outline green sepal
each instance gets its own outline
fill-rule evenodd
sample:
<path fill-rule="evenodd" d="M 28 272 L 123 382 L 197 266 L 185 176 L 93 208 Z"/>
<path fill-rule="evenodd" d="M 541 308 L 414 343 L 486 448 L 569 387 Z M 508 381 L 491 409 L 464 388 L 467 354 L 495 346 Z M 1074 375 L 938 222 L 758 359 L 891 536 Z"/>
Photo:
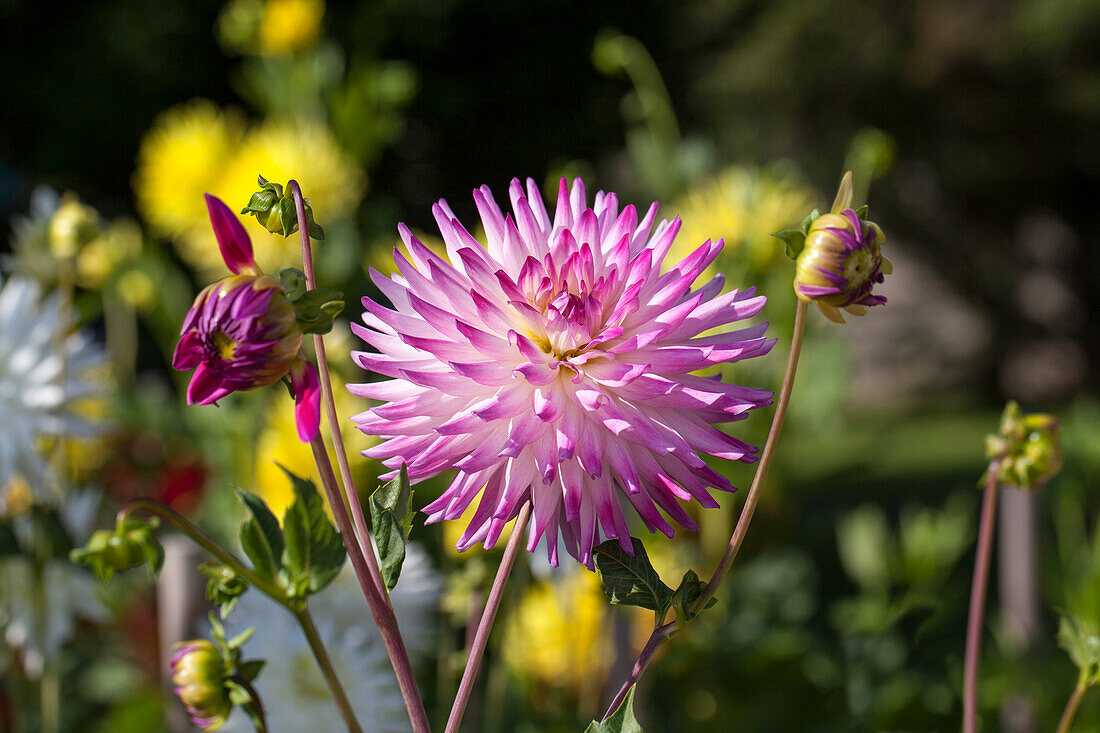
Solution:
<path fill-rule="evenodd" d="M 225 619 L 235 606 L 239 598 L 249 588 L 248 583 L 229 566 L 218 563 L 208 562 L 198 565 L 198 571 L 207 579 L 206 598 L 218 608 L 221 618 Z"/>
<path fill-rule="evenodd" d="M 241 526 L 239 536 L 242 548 L 251 561 L 256 572 L 266 579 L 276 581 L 282 567 L 281 559 L 284 551 L 284 538 L 283 533 L 275 516 L 259 496 L 238 487 L 237 494 L 251 516 Z"/>
<path fill-rule="evenodd" d="M 779 239 L 784 242 L 786 255 L 792 259 L 796 259 L 804 248 L 806 236 L 803 231 L 791 229 L 792 230 L 781 230 L 770 235 Z"/>
<path fill-rule="evenodd" d="M 292 303 L 306 294 L 308 287 L 307 281 L 303 272 L 296 268 L 285 268 L 279 272 L 279 279 L 283 286 L 286 292 L 286 296 Z"/>
<path fill-rule="evenodd" d="M 237 668 L 237 674 L 248 682 L 254 681 L 259 675 L 266 663 L 266 660 L 254 659 L 239 664 Z"/>
<path fill-rule="evenodd" d="M 632 685 L 620 706 L 609 716 L 601 722 L 594 721 L 586 728 L 585 733 L 643 733 L 642 728 L 634 716 L 633 703 L 635 689 Z"/>
<path fill-rule="evenodd" d="M 282 556 L 282 571 L 280 578 L 290 598 L 304 598 L 321 590 L 338 574 L 346 558 L 346 549 L 341 536 L 325 515 L 323 502 L 312 481 L 296 476 L 284 467 L 280 466 L 293 485 L 295 500 L 287 509 L 283 519 L 283 531 L 285 546 Z"/>
<path fill-rule="evenodd" d="M 103 529 L 95 531 L 83 548 L 75 548 L 68 553 L 72 562 L 87 566 L 100 582 L 108 582 L 115 572 L 121 572 L 144 564 L 152 577 L 156 577 L 164 563 L 164 551 L 153 531 L 160 523 L 154 518 L 147 520 L 128 517 L 116 524 L 113 530 Z"/>
<path fill-rule="evenodd" d="M 289 236 L 298 231 L 297 209 L 293 197 L 287 193 L 279 202 L 279 215 L 283 236 Z M 308 199 L 303 201 L 305 211 L 308 235 L 312 238 L 321 241 L 325 239 L 324 229 L 315 222 L 312 208 Z"/>
<path fill-rule="evenodd" d="M 283 196 L 283 187 L 279 184 L 270 182 L 261 175 L 257 175 L 257 181 L 262 190 L 253 193 L 247 206 L 240 211 L 242 215 L 249 214 L 253 215 L 261 225 L 270 231 L 275 232 L 281 231 L 281 223 L 278 217 L 278 205 Z"/>
<path fill-rule="evenodd" d="M 236 707 L 247 708 L 253 701 L 253 696 L 248 689 L 235 680 L 230 679 L 225 681 L 225 686 L 228 693 L 229 700 L 232 705 Z"/>
<path fill-rule="evenodd" d="M 706 586 L 699 578 L 695 571 L 689 569 L 684 575 L 680 584 L 674 592 L 671 607 L 676 612 L 676 631 L 680 630 L 689 622 L 698 615 L 698 612 L 692 612 L 691 607 L 701 595 Z M 709 609 L 717 603 L 717 599 L 712 597 L 704 605 L 702 610 Z"/>
<path fill-rule="evenodd" d="M 403 464 L 397 477 L 391 481 L 381 486 L 371 495 L 369 503 L 374 535 L 380 557 L 381 571 L 386 587 L 392 590 L 398 581 L 402 565 L 406 555 L 406 547 L 411 530 L 414 514 L 412 506 L 412 495 L 406 466 Z"/>
<path fill-rule="evenodd" d="M 596 571 L 602 583 L 605 595 L 613 605 L 629 605 L 642 607 L 656 612 L 658 624 L 671 605 L 674 593 L 660 578 L 650 562 L 643 543 L 638 538 L 630 537 L 634 552 L 633 556 L 625 552 L 617 539 L 609 539 L 593 549 L 593 557 Z"/>
<path fill-rule="evenodd" d="M 325 334 L 332 330 L 335 318 L 341 313 L 345 305 L 343 294 L 338 291 L 323 289 L 311 290 L 292 300 L 298 325 L 303 333 Z"/>
<path fill-rule="evenodd" d="M 865 204 L 856 209 L 856 213 L 858 218 L 866 220 L 869 209 L 869 205 Z"/>
<path fill-rule="evenodd" d="M 800 225 L 800 228 L 803 233 L 808 233 L 810 227 L 814 221 L 820 217 L 822 213 L 819 209 L 815 208 L 803 219 Z"/>

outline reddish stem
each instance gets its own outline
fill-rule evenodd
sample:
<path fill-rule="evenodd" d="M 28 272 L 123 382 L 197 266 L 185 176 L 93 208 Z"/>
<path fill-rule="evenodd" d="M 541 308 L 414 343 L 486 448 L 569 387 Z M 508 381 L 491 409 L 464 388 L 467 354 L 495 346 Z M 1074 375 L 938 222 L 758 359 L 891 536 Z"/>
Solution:
<path fill-rule="evenodd" d="M 977 733 L 977 689 L 979 673 L 982 629 L 997 503 L 999 460 L 994 460 L 988 468 L 980 521 L 977 552 L 971 591 L 964 665 L 963 713 L 963 733 Z"/>

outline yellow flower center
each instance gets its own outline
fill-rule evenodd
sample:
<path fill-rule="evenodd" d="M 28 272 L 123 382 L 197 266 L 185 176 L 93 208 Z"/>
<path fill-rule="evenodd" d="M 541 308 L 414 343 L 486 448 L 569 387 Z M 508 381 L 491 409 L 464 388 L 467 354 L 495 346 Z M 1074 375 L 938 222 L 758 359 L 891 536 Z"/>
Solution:
<path fill-rule="evenodd" d="M 238 344 L 234 342 L 222 331 L 219 331 L 214 334 L 213 339 L 214 346 L 220 358 L 224 360 L 229 361 L 234 358 L 235 350 Z"/>

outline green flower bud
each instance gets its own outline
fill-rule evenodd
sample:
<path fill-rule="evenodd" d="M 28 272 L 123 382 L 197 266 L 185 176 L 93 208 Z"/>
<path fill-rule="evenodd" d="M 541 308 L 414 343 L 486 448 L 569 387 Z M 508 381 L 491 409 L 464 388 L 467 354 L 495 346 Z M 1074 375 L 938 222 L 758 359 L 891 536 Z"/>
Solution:
<path fill-rule="evenodd" d="M 145 564 L 149 569 L 151 574 L 156 575 L 163 563 L 164 555 L 163 550 L 153 531 L 156 526 L 155 521 L 148 522 L 128 517 L 112 530 L 96 530 L 84 548 L 74 550 L 69 554 L 72 561 L 89 567 L 98 578 L 106 583 L 115 572 L 121 572 Z"/>
<path fill-rule="evenodd" d="M 297 212 L 293 197 L 281 184 L 267 181 L 261 174 L 256 180 L 261 189 L 253 194 L 248 204 L 240 213 L 253 215 L 259 223 L 271 232 L 289 236 L 298 230 Z M 311 237 L 318 240 L 324 240 L 325 236 L 322 227 L 315 222 L 309 199 L 304 199 L 304 205 L 308 232 Z"/>
<path fill-rule="evenodd" d="M 248 588 L 247 582 L 232 568 L 224 564 L 212 563 L 202 563 L 198 568 L 201 574 L 208 579 L 206 597 L 219 608 L 222 617 L 225 618 L 235 605 L 238 599 Z"/>
<path fill-rule="evenodd" d="M 1015 401 L 1009 401 L 1002 416 L 999 432 L 986 438 L 986 458 L 997 464 L 997 481 L 1027 490 L 1039 488 L 1060 472 L 1063 464 L 1063 456 L 1060 439 L 1060 424 L 1052 415 L 1041 413 L 1023 414 Z M 988 473 L 983 478 L 983 486 L 988 477 Z"/>
<path fill-rule="evenodd" d="M 83 203 L 73 193 L 65 193 L 60 204 L 50 219 L 47 230 L 47 237 L 51 252 L 57 259 L 66 259 L 76 256 L 82 248 L 98 236 L 100 229 L 100 219 L 95 209 Z"/>
<path fill-rule="evenodd" d="M 175 643 L 175 652 L 171 659 L 172 679 L 175 686 L 174 691 L 184 705 L 193 724 L 205 731 L 214 731 L 223 726 L 233 707 L 226 684 L 227 676 L 224 658 L 212 642 L 204 639 Z"/>

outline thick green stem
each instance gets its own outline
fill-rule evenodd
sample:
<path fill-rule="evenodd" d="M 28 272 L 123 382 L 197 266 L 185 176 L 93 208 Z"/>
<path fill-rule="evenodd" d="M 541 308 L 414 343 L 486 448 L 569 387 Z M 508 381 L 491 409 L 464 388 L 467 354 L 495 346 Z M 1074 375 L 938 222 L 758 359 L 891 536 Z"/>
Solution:
<path fill-rule="evenodd" d="M 329 687 L 333 694 L 334 700 L 350 733 L 362 733 L 362 729 L 356 718 L 354 711 L 337 675 L 330 658 L 310 613 L 304 608 L 294 612 Z"/>
<path fill-rule="evenodd" d="M 1068 733 L 1084 695 L 1088 688 L 1087 682 L 1082 678 L 1076 686 L 1067 703 L 1060 720 L 1056 733 Z"/>

